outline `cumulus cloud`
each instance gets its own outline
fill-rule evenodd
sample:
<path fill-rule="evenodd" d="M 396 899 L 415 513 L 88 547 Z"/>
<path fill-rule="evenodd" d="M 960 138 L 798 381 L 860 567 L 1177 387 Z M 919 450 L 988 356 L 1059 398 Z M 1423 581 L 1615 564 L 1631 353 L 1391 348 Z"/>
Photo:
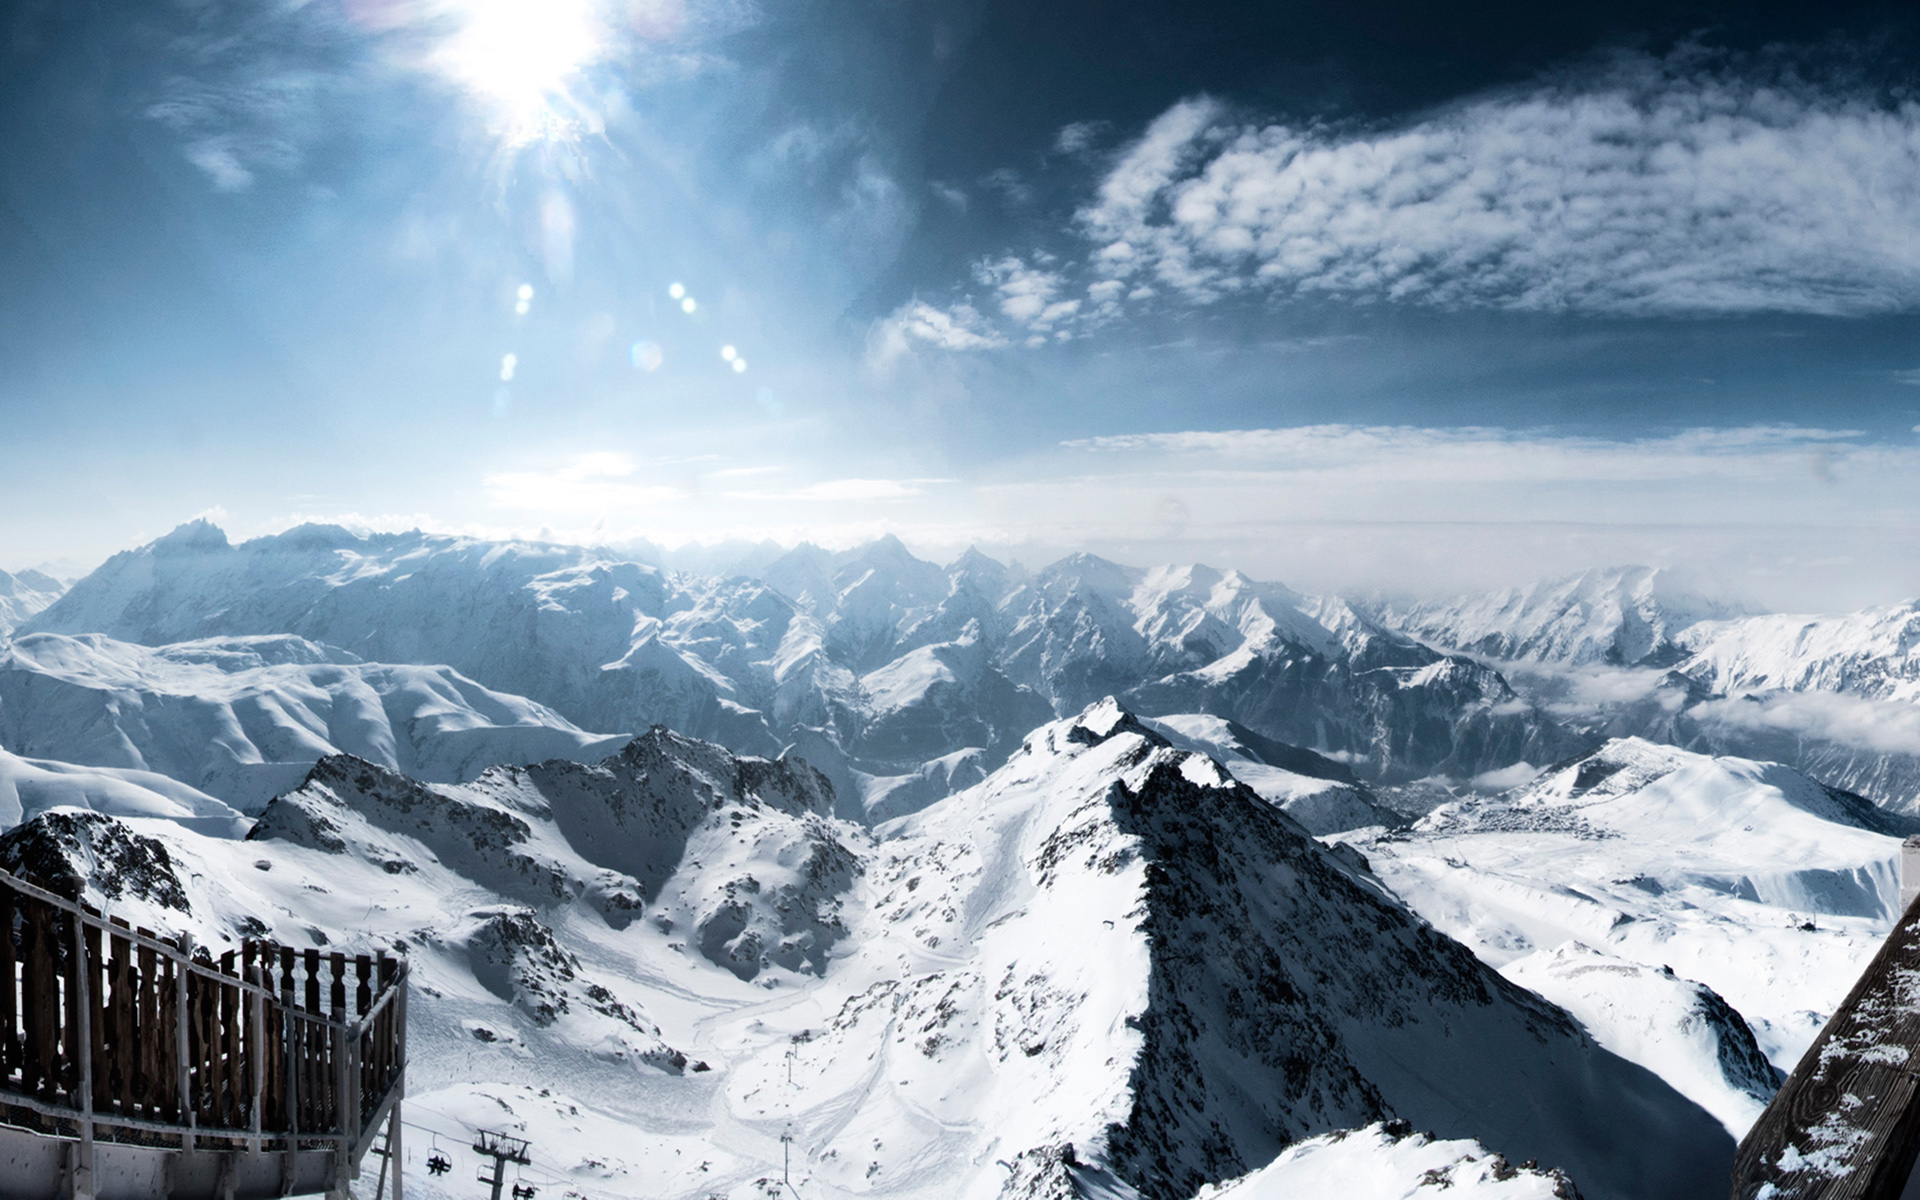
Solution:
<path fill-rule="evenodd" d="M 1633 315 L 1773 312 L 1854 315 L 1911 309 L 1920 292 L 1920 104 L 1821 89 L 1789 75 L 1757 80 L 1683 54 L 1667 61 L 1623 57 L 1604 73 L 1477 99 L 1397 128 L 1365 131 L 1235 120 L 1210 98 L 1189 99 L 1168 110 L 1119 158 L 1079 216 L 1079 228 L 1095 245 L 1092 262 L 1106 277 L 1173 289 L 1195 302 L 1246 292 L 1471 308 Z"/>
<path fill-rule="evenodd" d="M 997 261 L 980 264 L 975 273 L 979 281 L 996 289 L 1000 312 L 1010 320 L 1031 330 L 1046 332 L 1074 317 L 1080 307 L 1080 300 L 1059 297 L 1067 282 L 1060 273 L 1041 266 L 1030 265 L 1022 258 L 1010 256 Z"/>

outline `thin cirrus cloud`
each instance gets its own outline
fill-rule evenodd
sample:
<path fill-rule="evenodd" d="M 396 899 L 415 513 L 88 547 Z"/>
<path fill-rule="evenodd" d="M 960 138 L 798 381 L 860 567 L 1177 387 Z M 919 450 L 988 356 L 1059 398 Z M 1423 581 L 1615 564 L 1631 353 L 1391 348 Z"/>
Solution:
<path fill-rule="evenodd" d="M 1664 60 L 1621 55 L 1603 69 L 1473 99 L 1390 129 L 1248 121 L 1212 97 L 1190 97 L 1162 113 L 1107 169 L 1068 231 L 1085 249 L 1076 266 L 1041 272 L 1013 256 L 981 266 L 975 277 L 998 290 L 1003 321 L 1022 334 L 1051 306 L 1061 328 L 1107 322 L 1143 302 L 1201 307 L 1235 295 L 1352 304 L 1393 303 L 1443 309 L 1660 317 L 1771 313 L 1854 317 L 1913 310 L 1920 299 L 1920 105 L 1682 53 Z"/>

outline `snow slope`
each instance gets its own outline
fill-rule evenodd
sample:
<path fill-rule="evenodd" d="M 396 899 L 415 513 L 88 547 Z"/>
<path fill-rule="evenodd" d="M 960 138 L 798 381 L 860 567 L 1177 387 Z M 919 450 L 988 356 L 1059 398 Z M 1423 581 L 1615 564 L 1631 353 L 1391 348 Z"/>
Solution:
<path fill-rule="evenodd" d="M 49 810 L 63 807 L 87 810 L 115 816 L 161 818 L 212 836 L 239 837 L 250 825 L 239 812 L 211 796 L 162 775 L 139 770 L 85 767 L 63 762 L 23 758 L 0 749 L 0 830 L 8 829 Z"/>
<path fill-rule="evenodd" d="M 1624 738 L 1560 765 L 1504 796 L 1444 804 L 1407 830 L 1342 835 L 1416 911 L 1495 966 L 1514 969 L 1578 1014 L 1619 1007 L 1623 993 L 1614 972 L 1556 968 L 1574 941 L 1620 961 L 1704 985 L 1739 1013 L 1772 1063 L 1790 1069 L 1885 935 L 1897 900 L 1899 837 L 1885 831 L 1888 819 L 1857 798 L 1825 787 L 1781 765 L 1707 756 Z M 1736 1094 L 1749 1089 L 1737 1046 L 1727 1051 L 1726 1096 L 1718 1101 L 1689 1082 L 1698 1072 L 1664 1049 L 1641 1054 L 1596 1016 L 1595 1035 L 1628 1057 L 1675 1062 L 1670 1080 L 1714 1107 L 1732 1127 L 1751 1116 Z M 1584 1001 L 1576 995 L 1584 980 L 1598 989 Z M 1676 992 L 1663 1004 L 1694 1004 Z M 1660 1037 L 1693 1039 L 1676 1027 Z"/>
<path fill-rule="evenodd" d="M 1607 569 L 1502 592 L 1435 602 L 1368 601 L 1366 608 L 1385 623 L 1433 644 L 1487 658 L 1527 700 L 1586 737 L 1640 736 L 1707 753 L 1783 761 L 1827 782 L 1856 791 L 1899 811 L 1920 813 L 1920 616 L 1911 602 L 1837 615 L 1752 614 L 1686 594 L 1663 572 L 1636 567 Z"/>
<path fill-rule="evenodd" d="M 1380 805 L 1371 792 L 1357 781 L 1349 767 L 1306 750 L 1272 741 L 1225 719 L 1204 714 L 1172 714 L 1143 720 L 1145 724 L 1180 748 L 1210 756 L 1226 767 L 1232 775 L 1317 836 L 1371 826 L 1397 826 L 1404 823 L 1398 815 Z"/>
<path fill-rule="evenodd" d="M 492 691 L 448 668 L 364 663 L 348 653 L 288 635 L 194 641 L 151 648 L 103 637 L 27 634 L 0 650 L 0 746 L 20 754 L 91 766 L 161 773 L 255 814 L 273 795 L 294 787 L 319 758 L 344 752 L 434 782 L 470 780 L 491 764 L 533 762 L 559 756 L 601 757 L 626 739 L 585 733 L 540 704 Z"/>
<path fill-rule="evenodd" d="M 1679 642 L 1688 655 L 1683 670 L 1716 691 L 1783 689 L 1797 691 L 1825 691 L 1912 703 L 1920 700 L 1920 609 L 1912 602 L 1829 616 L 1775 614 L 1704 623 L 1689 630 Z"/>
<path fill-rule="evenodd" d="M 26 570 L 18 573 L 0 572 L 0 639 L 4 639 L 13 628 L 53 603 L 67 588 L 61 581 L 37 571 Z"/>
<path fill-rule="evenodd" d="M 1560 1010 L 1511 984 L 1411 914 L 1346 852 L 1332 853 L 1209 759 L 1174 748 L 1110 702 L 1037 731 L 986 781 L 871 833 L 835 818 L 821 776 L 794 763 L 735 758 L 718 747 L 656 729 L 601 763 L 496 768 L 465 784 L 426 784 L 345 756 L 323 759 L 300 788 L 274 802 L 246 841 L 201 837 L 169 821 L 52 811 L 0 838 L 0 865 L 34 870 L 149 928 L 187 928 L 214 950 L 250 935 L 344 948 L 399 940 L 414 958 L 409 1113 L 458 1155 L 473 1127 L 520 1129 L 537 1138 L 530 1179 L 585 1195 L 763 1198 L 777 1189 L 785 1150 L 801 1195 L 899 1197 L 1184 1196 L 1267 1166 L 1287 1143 L 1398 1117 L 1506 1155 L 1566 1167 L 1589 1197 L 1696 1196 L 1716 1187 L 1732 1148 L 1714 1120 L 1652 1075 L 1598 1046 Z M 1374 1146 L 1395 1178 L 1412 1165 L 1477 1186 L 1549 1179 L 1378 1128 L 1349 1135 L 1349 1155 Z M 452 1182 L 410 1177 L 409 1190 L 433 1200 L 465 1194 Z"/>
<path fill-rule="evenodd" d="M 1468 1139 L 1446 1140 L 1414 1132 L 1403 1123 L 1384 1123 L 1314 1138 L 1289 1147 L 1271 1164 L 1238 1180 L 1201 1190 L 1196 1200 L 1294 1200 L 1307 1197 L 1340 1197 L 1344 1200 L 1407 1200 L 1444 1194 L 1450 1200 L 1486 1197 L 1498 1200 L 1572 1200 L 1579 1192 L 1563 1172 L 1507 1163 L 1505 1158 Z"/>
<path fill-rule="evenodd" d="M 1654 967 L 1621 959 L 1575 941 L 1510 962 L 1502 974 L 1573 1013 L 1603 1046 L 1656 1073 L 1717 1117 L 1737 1140 L 1753 1125 L 1786 1076 L 1765 1058 L 1743 1018 L 1708 986 L 1676 976 L 1670 967 Z"/>

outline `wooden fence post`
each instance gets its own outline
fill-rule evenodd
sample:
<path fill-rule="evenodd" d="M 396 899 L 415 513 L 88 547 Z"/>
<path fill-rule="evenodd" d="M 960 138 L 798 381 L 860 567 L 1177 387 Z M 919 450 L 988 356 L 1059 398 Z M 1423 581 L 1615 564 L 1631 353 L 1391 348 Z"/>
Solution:
<path fill-rule="evenodd" d="M 74 992 L 67 998 L 75 1006 L 79 1035 L 76 1039 L 78 1077 L 76 1082 L 80 1109 L 78 1150 L 72 1185 L 73 1200 L 93 1200 L 95 1192 L 94 1176 L 93 1069 L 92 1049 L 94 1025 L 91 1003 L 92 981 L 89 977 L 90 962 L 86 942 L 86 922 L 78 911 L 72 914 L 73 930 L 73 966 Z"/>
<path fill-rule="evenodd" d="M 191 1058 L 191 1043 L 189 1023 L 189 969 L 193 939 L 190 931 L 179 934 L 178 943 L 181 955 L 175 966 L 176 1002 L 177 1081 L 181 1114 L 184 1121 L 183 1150 L 188 1153 L 194 1152 L 196 1140 L 197 1108 L 192 1097 Z"/>
<path fill-rule="evenodd" d="M 249 991 L 248 996 L 248 1010 L 249 1022 L 246 1038 L 248 1059 L 251 1065 L 251 1133 L 248 1148 L 250 1154 L 260 1154 L 262 1147 L 263 1111 L 265 1100 L 265 1078 L 266 1064 L 264 999 L 260 991 Z M 249 982 L 258 987 L 265 987 L 264 973 L 260 967 L 249 961 L 246 972 Z"/>

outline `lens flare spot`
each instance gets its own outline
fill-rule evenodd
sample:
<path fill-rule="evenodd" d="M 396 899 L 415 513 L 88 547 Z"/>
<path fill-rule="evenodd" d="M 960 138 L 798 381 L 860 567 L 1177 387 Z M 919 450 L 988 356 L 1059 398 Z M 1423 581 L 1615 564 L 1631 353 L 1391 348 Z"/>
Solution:
<path fill-rule="evenodd" d="M 732 368 L 737 373 L 743 373 L 747 368 L 746 361 L 742 358 L 734 358 L 732 361 Z"/>
<path fill-rule="evenodd" d="M 504 355 L 501 361 L 499 377 L 502 382 L 510 382 L 514 379 L 519 361 L 515 353 L 509 352 Z"/>
<path fill-rule="evenodd" d="M 723 345 L 720 350 L 720 354 L 723 359 L 730 362 L 735 360 L 737 356 L 737 351 L 735 347 L 731 345 Z"/>
<path fill-rule="evenodd" d="M 517 298 L 522 301 L 530 301 L 534 295 L 534 289 L 531 284 L 524 283 L 517 289 Z"/>
<path fill-rule="evenodd" d="M 695 299 L 689 296 L 681 300 L 680 305 L 683 312 L 687 314 L 691 314 L 696 311 L 697 305 Z"/>
<path fill-rule="evenodd" d="M 630 358 L 634 367 L 651 373 L 659 369 L 665 359 L 662 347 L 652 341 L 635 341 L 630 348 Z"/>
<path fill-rule="evenodd" d="M 682 283 L 678 282 L 674 282 L 669 286 L 668 291 L 670 297 L 676 300 L 680 300 L 686 296 L 686 289 Z"/>

